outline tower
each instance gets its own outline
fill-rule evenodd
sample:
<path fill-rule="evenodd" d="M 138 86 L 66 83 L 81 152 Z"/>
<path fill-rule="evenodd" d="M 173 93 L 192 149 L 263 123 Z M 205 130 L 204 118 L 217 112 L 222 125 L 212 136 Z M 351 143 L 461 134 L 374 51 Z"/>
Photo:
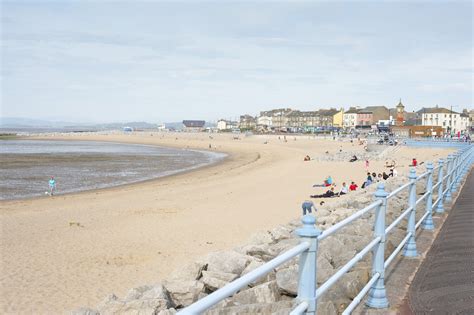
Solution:
<path fill-rule="evenodd" d="M 400 98 L 399 104 L 396 107 L 396 126 L 403 126 L 404 122 L 404 106 L 402 103 Z"/>

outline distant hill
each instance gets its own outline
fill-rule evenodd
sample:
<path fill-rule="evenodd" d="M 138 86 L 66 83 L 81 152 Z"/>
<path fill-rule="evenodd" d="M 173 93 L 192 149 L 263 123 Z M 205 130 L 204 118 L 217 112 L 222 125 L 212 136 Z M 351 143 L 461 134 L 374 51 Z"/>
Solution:
<path fill-rule="evenodd" d="M 24 129 L 33 128 L 63 128 L 69 130 L 112 130 L 121 129 L 126 126 L 131 127 L 136 130 L 153 129 L 157 129 L 160 124 L 156 124 L 142 121 L 128 122 L 122 122 L 100 123 L 95 124 L 87 123 L 78 123 L 62 121 L 53 121 L 37 119 L 10 117 L 0 117 L 0 128 L 20 128 Z M 165 123 L 166 128 L 178 130 L 184 129 L 181 121 L 179 122 L 173 122 Z M 215 123 L 206 122 L 205 127 L 216 127 Z"/>

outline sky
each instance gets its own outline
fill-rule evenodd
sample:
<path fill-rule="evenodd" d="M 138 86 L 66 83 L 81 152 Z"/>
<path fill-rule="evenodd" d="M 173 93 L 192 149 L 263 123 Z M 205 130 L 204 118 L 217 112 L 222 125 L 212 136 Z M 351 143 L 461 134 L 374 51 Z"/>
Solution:
<path fill-rule="evenodd" d="M 1 116 L 88 122 L 134 121 L 165 122 L 198 119 L 213 121 L 221 118 L 235 119 L 242 114 L 257 115 L 260 111 L 284 107 L 302 110 L 316 110 L 320 108 L 383 105 L 393 108 L 401 98 L 408 111 L 438 105 L 458 111 L 473 107 L 473 3 L 469 1 L 427 1 L 271 2 L 267 1 L 219 2 L 182 1 L 176 2 L 144 1 L 1 1 Z"/>

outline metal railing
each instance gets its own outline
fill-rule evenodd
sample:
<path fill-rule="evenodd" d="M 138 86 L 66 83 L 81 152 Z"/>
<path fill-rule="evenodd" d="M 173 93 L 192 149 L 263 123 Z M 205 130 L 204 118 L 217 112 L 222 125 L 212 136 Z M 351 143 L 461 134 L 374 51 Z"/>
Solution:
<path fill-rule="evenodd" d="M 426 172 L 418 176 L 414 168 L 410 169 L 409 182 L 401 186 L 390 193 L 386 192 L 384 184 L 379 182 L 375 195 L 376 201 L 322 232 L 315 226 L 316 218 L 311 215 L 304 215 L 302 219 L 303 226 L 295 231 L 300 238 L 301 243 L 234 281 L 178 312 L 180 315 L 199 314 L 257 280 L 281 265 L 298 256 L 299 256 L 299 268 L 298 291 L 296 299 L 298 303 L 290 314 L 316 314 L 318 299 L 368 253 L 372 251 L 373 255 L 372 266 L 372 275 L 367 283 L 343 312 L 345 315 L 350 314 L 364 298 L 367 293 L 369 294 L 366 305 L 373 308 L 387 308 L 389 304 L 384 281 L 386 269 L 403 249 L 403 256 L 414 257 L 418 255 L 416 244 L 416 231 L 420 226 L 426 230 L 434 230 L 432 216 L 433 212 L 440 213 L 444 212 L 443 204 L 452 202 L 452 193 L 456 191 L 474 161 L 474 146 L 469 145 L 463 147 L 455 153 L 448 155 L 446 162 L 441 158 L 435 168 L 431 162 L 426 163 Z M 373 230 L 374 237 L 367 245 L 318 288 L 317 283 L 317 252 L 319 242 L 371 211 L 375 211 L 375 218 Z M 385 222 L 389 199 L 395 196 L 408 188 L 408 207 L 387 227 Z M 385 261 L 385 242 L 388 234 L 406 217 L 407 223 L 407 234 Z M 417 183 L 425 179 L 425 193 L 417 200 L 416 189 Z M 416 210 L 425 201 L 424 213 L 416 223 Z M 433 173 L 438 170 L 437 183 L 433 186 Z M 433 196 L 437 188 L 437 199 L 433 203 Z M 444 174 L 444 165 L 447 169 Z"/>

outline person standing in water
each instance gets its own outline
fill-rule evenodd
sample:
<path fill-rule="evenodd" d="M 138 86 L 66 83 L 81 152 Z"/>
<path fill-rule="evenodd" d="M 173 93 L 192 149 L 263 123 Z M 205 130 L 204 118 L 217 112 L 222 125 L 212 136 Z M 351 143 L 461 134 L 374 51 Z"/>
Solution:
<path fill-rule="evenodd" d="M 56 181 L 53 176 L 52 176 L 50 180 L 49 181 L 50 196 L 54 196 L 53 195 L 56 189 Z"/>

